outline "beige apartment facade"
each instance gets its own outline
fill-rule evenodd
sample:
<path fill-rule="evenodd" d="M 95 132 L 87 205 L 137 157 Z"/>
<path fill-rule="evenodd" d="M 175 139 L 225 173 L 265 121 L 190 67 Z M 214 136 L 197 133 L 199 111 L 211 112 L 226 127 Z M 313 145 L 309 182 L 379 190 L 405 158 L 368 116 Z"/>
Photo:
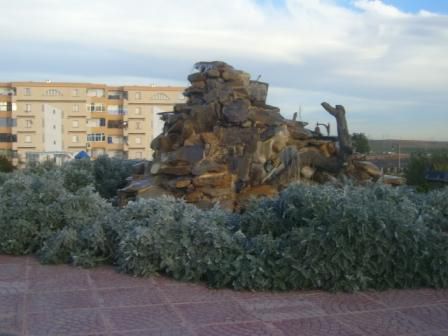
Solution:
<path fill-rule="evenodd" d="M 28 82 L 13 82 L 9 83 L 0 83 L 0 154 L 14 158 L 14 162 L 18 164 L 34 159 L 38 155 L 49 153 L 65 153 L 71 156 L 84 150 L 94 158 L 102 154 L 131 159 L 152 159 L 152 153 L 150 146 L 151 140 L 162 131 L 163 124 L 160 118 L 160 113 L 172 111 L 174 105 L 185 101 L 182 87 L 158 86 L 110 86 L 103 84 L 76 83 Z"/>

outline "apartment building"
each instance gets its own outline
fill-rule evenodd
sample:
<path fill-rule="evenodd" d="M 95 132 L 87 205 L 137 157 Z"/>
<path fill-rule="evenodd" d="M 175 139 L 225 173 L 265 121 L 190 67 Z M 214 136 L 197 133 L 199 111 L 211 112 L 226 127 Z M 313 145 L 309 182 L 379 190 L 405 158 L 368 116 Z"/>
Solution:
<path fill-rule="evenodd" d="M 6 155 L 13 158 L 15 163 L 22 163 L 44 153 L 60 153 L 75 154 L 83 150 L 87 152 L 94 158 L 102 154 L 107 154 L 112 157 L 120 157 L 132 159 L 151 159 L 152 153 L 150 146 L 151 140 L 161 132 L 163 125 L 159 113 L 172 111 L 173 104 L 185 102 L 182 87 L 140 86 L 110 86 L 103 84 L 77 83 L 54 83 L 48 82 L 22 82 L 0 83 L 0 155 Z"/>

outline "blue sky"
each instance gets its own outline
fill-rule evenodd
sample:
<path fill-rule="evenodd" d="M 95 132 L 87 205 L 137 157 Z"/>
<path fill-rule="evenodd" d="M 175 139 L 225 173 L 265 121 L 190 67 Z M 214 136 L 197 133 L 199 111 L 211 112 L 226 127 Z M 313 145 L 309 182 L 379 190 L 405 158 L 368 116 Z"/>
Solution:
<path fill-rule="evenodd" d="M 423 1 L 407 0 L 196 0 L 128 0 L 124 3 L 120 0 L 15 0 L 0 2 L 0 42 L 3 47 L 0 53 L 0 81 L 35 80 L 104 82 L 114 84 L 152 84 L 187 85 L 186 78 L 198 60 L 223 60 L 270 83 L 269 103 L 280 107 L 282 114 L 288 118 L 301 107 L 303 118 L 312 128 L 316 122 L 333 122 L 330 117 L 319 105 L 323 100 L 346 106 L 351 132 L 365 132 L 372 138 L 390 138 L 436 140 L 448 140 L 448 96 L 446 92 L 448 83 L 448 0 Z"/>
<path fill-rule="evenodd" d="M 421 10 L 425 10 L 434 12 L 439 13 L 448 13 L 448 0 L 386 0 L 383 3 L 394 6 L 406 12 L 411 12 L 416 13 Z M 257 0 L 257 2 L 261 4 L 265 4 L 270 2 L 277 7 L 285 7 L 287 0 Z M 335 2 L 344 6 L 353 7 L 353 0 L 335 0 Z"/>
<path fill-rule="evenodd" d="M 388 0 L 383 3 L 395 6 L 400 9 L 406 12 L 413 12 L 415 13 L 421 10 L 425 10 L 438 13 L 448 13 L 448 1 L 444 0 Z M 346 3 L 352 3 L 352 0 L 342 0 Z"/>

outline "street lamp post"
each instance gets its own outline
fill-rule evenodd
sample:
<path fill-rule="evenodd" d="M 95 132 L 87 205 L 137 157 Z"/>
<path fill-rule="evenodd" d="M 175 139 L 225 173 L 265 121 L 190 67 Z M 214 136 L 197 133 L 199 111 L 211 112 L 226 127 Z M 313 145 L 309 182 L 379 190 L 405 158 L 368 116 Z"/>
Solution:
<path fill-rule="evenodd" d="M 398 173 L 401 172 L 401 150 L 400 143 L 397 143 L 397 153 L 398 169 Z M 392 146 L 393 150 L 395 150 L 394 146 L 393 148 Z"/>

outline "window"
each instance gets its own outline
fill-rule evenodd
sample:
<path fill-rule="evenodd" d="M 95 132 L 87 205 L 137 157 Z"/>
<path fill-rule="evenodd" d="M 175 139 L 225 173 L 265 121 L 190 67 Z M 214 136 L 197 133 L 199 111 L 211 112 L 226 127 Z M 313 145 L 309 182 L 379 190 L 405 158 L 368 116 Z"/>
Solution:
<path fill-rule="evenodd" d="M 140 137 L 136 137 L 135 139 L 135 143 L 137 144 L 141 144 L 141 138 Z"/>
<path fill-rule="evenodd" d="M 33 122 L 32 120 L 25 120 L 25 128 L 32 128 Z"/>
<path fill-rule="evenodd" d="M 136 107 L 135 110 L 135 114 L 137 115 L 141 115 L 141 107 Z"/>
<path fill-rule="evenodd" d="M 151 98 L 153 100 L 169 100 L 169 98 L 166 94 L 162 93 L 156 93 L 158 94 L 154 94 Z"/>
<path fill-rule="evenodd" d="M 88 134 L 87 137 L 87 141 L 94 142 L 100 142 L 105 141 L 105 137 L 104 133 L 94 133 L 92 134 Z"/>
<path fill-rule="evenodd" d="M 17 109 L 17 107 L 16 103 L 6 102 L 0 102 L 0 111 L 5 111 L 9 112 L 18 110 Z"/>
<path fill-rule="evenodd" d="M 77 135 L 73 135 L 72 138 L 72 143 L 78 143 L 79 141 L 79 136 Z"/>
<path fill-rule="evenodd" d="M 105 90 L 103 89 L 87 89 L 87 96 L 92 97 L 104 97 L 105 93 Z"/>
<path fill-rule="evenodd" d="M 27 143 L 31 143 L 32 142 L 31 137 L 30 135 L 26 135 L 25 138 L 24 142 Z"/>
<path fill-rule="evenodd" d="M 79 112 L 79 104 L 74 104 L 73 107 L 72 111 L 75 112 Z"/>
<path fill-rule="evenodd" d="M 124 137 L 120 136 L 109 136 L 108 139 L 108 143 L 111 144 L 123 144 L 124 142 Z"/>
<path fill-rule="evenodd" d="M 101 128 L 102 127 L 106 126 L 106 122 L 105 118 L 100 118 L 99 124 Z"/>
<path fill-rule="evenodd" d="M 102 112 L 106 111 L 104 104 L 98 103 L 92 103 L 87 105 L 87 110 L 90 112 Z"/>
<path fill-rule="evenodd" d="M 56 129 L 56 125 L 53 125 L 53 129 Z"/>
<path fill-rule="evenodd" d="M 8 118 L 0 118 L 0 127 L 6 127 L 10 128 L 11 127 L 16 127 L 16 119 Z"/>
<path fill-rule="evenodd" d="M 17 142 L 17 135 L 13 134 L 5 133 L 0 133 L 0 142 L 4 143 L 7 142 Z"/>
<path fill-rule="evenodd" d="M 58 90 L 56 89 L 50 89 L 46 91 L 44 95 L 47 96 L 60 96 L 64 95 Z"/>
<path fill-rule="evenodd" d="M 31 96 L 31 88 L 25 88 L 24 91 L 24 95 L 27 96 Z"/>
<path fill-rule="evenodd" d="M 141 129 L 141 122 L 137 121 L 136 124 L 136 129 L 139 129 L 137 130 Z"/>
<path fill-rule="evenodd" d="M 78 97 L 79 95 L 79 90 L 77 89 L 73 89 L 72 92 L 72 96 L 74 97 Z"/>
<path fill-rule="evenodd" d="M 31 104 L 26 104 L 25 108 L 25 112 L 31 112 Z"/>
<path fill-rule="evenodd" d="M 136 160 L 137 159 L 141 159 L 142 157 L 142 152 L 136 152 L 135 155 Z"/>
<path fill-rule="evenodd" d="M 123 115 L 127 114 L 127 109 L 126 109 L 121 105 L 109 105 L 107 108 L 108 114 L 115 115 Z"/>
<path fill-rule="evenodd" d="M 119 120 L 108 120 L 107 125 L 108 128 L 123 128 L 123 121 Z"/>
<path fill-rule="evenodd" d="M 78 128 L 79 126 L 79 121 L 77 120 L 72 120 L 72 127 L 74 128 Z"/>
<path fill-rule="evenodd" d="M 109 91 L 108 94 L 108 99 L 127 99 L 127 94 L 125 92 L 121 91 Z"/>
<path fill-rule="evenodd" d="M 141 93 L 142 92 L 135 92 L 135 99 L 137 100 L 141 100 L 141 96 L 142 98 Z"/>
<path fill-rule="evenodd" d="M 87 122 L 87 127 L 99 127 L 100 123 L 100 119 L 88 119 Z"/>

